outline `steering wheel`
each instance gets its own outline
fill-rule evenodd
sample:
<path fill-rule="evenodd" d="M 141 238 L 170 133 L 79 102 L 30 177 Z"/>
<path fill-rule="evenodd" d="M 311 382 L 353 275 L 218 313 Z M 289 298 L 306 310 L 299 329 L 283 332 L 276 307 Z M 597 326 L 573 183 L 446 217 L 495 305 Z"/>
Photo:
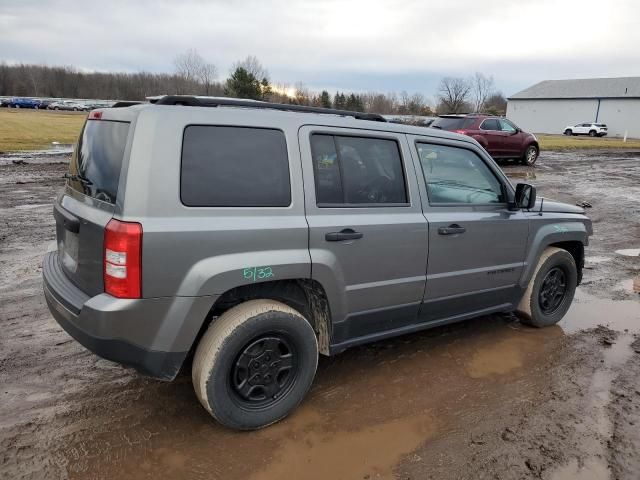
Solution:
<path fill-rule="evenodd" d="M 381 203 L 386 201 L 387 193 L 392 185 L 391 179 L 385 176 L 379 176 L 357 192 L 359 195 L 367 199 L 368 203 Z"/>

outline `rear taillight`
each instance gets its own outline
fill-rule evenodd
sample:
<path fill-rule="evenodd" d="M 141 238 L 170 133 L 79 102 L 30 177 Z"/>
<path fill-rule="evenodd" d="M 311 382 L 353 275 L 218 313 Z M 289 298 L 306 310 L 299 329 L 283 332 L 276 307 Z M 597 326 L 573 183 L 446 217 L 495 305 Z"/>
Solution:
<path fill-rule="evenodd" d="M 105 228 L 103 265 L 104 273 L 104 288 L 106 293 L 119 298 L 141 298 L 141 267 L 142 225 L 138 223 L 120 221 L 112 218 Z"/>
<path fill-rule="evenodd" d="M 92 110 L 89 114 L 88 119 L 91 120 L 98 120 L 102 119 L 103 112 L 101 111 L 103 110 Z"/>

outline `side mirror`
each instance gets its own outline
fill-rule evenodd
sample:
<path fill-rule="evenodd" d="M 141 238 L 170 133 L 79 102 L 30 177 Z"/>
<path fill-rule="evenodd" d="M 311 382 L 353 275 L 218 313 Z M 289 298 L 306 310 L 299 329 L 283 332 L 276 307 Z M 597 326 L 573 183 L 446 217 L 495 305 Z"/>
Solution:
<path fill-rule="evenodd" d="M 531 209 L 534 207 L 536 200 L 536 188 L 532 185 L 524 183 L 520 183 L 516 185 L 515 199 L 514 203 L 516 208 L 527 209 Z"/>

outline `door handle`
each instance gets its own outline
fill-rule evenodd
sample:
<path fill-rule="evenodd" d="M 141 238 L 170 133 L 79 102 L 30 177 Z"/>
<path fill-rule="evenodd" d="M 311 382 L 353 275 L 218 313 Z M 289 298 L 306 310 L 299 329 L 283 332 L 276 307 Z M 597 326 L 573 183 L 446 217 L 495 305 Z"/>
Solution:
<path fill-rule="evenodd" d="M 363 237 L 363 233 L 357 232 L 350 228 L 346 228 L 338 232 L 334 232 L 326 233 L 325 238 L 326 241 L 335 241 L 354 240 L 359 239 Z"/>
<path fill-rule="evenodd" d="M 466 232 L 466 228 L 461 226 L 457 224 L 452 224 L 447 227 L 440 227 L 437 232 L 441 235 L 448 235 L 461 234 Z"/>

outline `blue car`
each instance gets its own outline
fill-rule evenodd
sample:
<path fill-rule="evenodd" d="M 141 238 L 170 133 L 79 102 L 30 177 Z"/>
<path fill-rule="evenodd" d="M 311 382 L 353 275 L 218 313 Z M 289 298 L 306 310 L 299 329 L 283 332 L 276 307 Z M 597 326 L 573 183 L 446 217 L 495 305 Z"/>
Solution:
<path fill-rule="evenodd" d="M 37 109 L 41 108 L 41 102 L 38 100 L 27 98 L 16 97 L 11 99 L 7 102 L 7 107 L 12 108 L 26 108 Z"/>

